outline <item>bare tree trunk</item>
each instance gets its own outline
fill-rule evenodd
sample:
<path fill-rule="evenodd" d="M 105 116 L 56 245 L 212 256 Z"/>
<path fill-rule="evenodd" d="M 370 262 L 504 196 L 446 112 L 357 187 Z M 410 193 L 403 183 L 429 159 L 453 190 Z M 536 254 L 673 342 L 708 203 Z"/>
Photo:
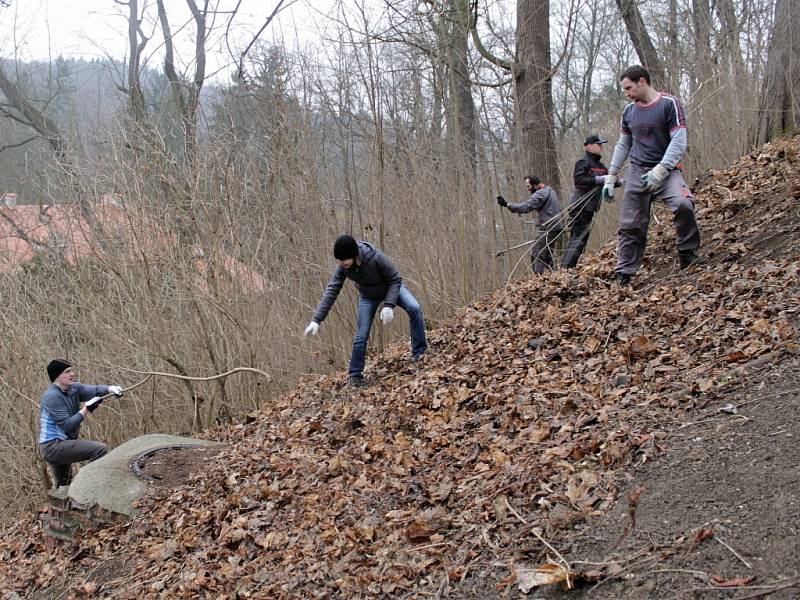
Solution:
<path fill-rule="evenodd" d="M 175 68 L 174 43 L 167 14 L 163 0 L 157 0 L 158 15 L 164 38 L 165 55 L 164 70 L 170 84 L 170 89 L 180 116 L 184 137 L 184 148 L 187 162 L 193 165 L 196 142 L 196 116 L 200 94 L 205 78 L 206 57 L 205 46 L 207 33 L 206 24 L 209 0 L 205 0 L 202 10 L 198 8 L 194 0 L 186 0 L 195 22 L 195 73 L 192 82 L 182 82 Z"/>
<path fill-rule="evenodd" d="M 663 89 L 667 83 L 663 64 L 659 57 L 642 18 L 635 0 L 616 0 L 617 5 L 621 12 L 625 25 L 640 61 L 642 65 L 650 71 L 654 87 Z"/>
<path fill-rule="evenodd" d="M 732 67 L 733 75 L 737 84 L 745 82 L 747 76 L 745 66 L 742 57 L 741 48 L 739 39 L 741 28 L 736 16 L 736 12 L 733 0 L 717 0 L 717 11 L 722 24 L 721 41 L 720 46 L 724 51 L 724 55 L 727 59 Z"/>
<path fill-rule="evenodd" d="M 669 41 L 669 71 L 668 76 L 667 89 L 673 92 L 679 91 L 680 77 L 680 47 L 678 33 L 677 0 L 669 0 L 669 10 L 667 37 Z"/>
<path fill-rule="evenodd" d="M 448 32 L 446 53 L 447 57 L 449 96 L 450 106 L 448 112 L 450 119 L 448 131 L 455 139 L 457 148 L 462 148 L 467 161 L 467 167 L 470 173 L 474 174 L 476 166 L 476 145 L 477 137 L 476 114 L 469 71 L 469 51 L 468 44 L 470 36 L 470 5 L 468 0 L 448 0 L 448 8 L 443 18 L 447 20 L 446 28 Z"/>
<path fill-rule="evenodd" d="M 552 74 L 551 67 L 549 25 L 549 0 L 519 0 L 517 8 L 517 61 L 515 69 L 517 126 L 519 133 L 519 147 L 520 163 L 526 175 L 537 175 L 554 188 L 560 188 L 559 174 L 553 128 Z"/>
<path fill-rule="evenodd" d="M 767 64 L 759 112 L 759 120 L 756 143 L 763 143 L 783 134 L 788 133 L 800 125 L 800 11 L 788 0 L 777 0 L 774 24 L 769 47 Z"/>
<path fill-rule="evenodd" d="M 145 116 L 145 103 L 139 73 L 142 53 L 148 41 L 141 28 L 142 18 L 139 14 L 138 0 L 129 0 L 128 30 L 129 42 L 129 58 L 127 82 L 127 91 L 129 104 L 132 116 L 137 123 L 141 123 Z"/>

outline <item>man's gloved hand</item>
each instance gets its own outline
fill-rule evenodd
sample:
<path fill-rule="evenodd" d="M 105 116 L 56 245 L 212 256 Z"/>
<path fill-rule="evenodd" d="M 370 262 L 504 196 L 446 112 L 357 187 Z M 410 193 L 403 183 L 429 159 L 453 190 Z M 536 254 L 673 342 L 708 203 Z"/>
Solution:
<path fill-rule="evenodd" d="M 394 312 L 393 308 L 389 307 L 384 307 L 380 314 L 380 318 L 384 326 L 389 325 L 394 318 Z"/>
<path fill-rule="evenodd" d="M 507 202 L 504 198 L 503 196 L 499 195 L 495 198 L 499 206 L 503 207 L 507 207 Z"/>
<path fill-rule="evenodd" d="M 122 397 L 123 395 L 123 389 L 121 386 L 115 385 L 110 385 L 112 386 L 108 386 L 108 392 L 112 394 L 117 397 Z"/>
<path fill-rule="evenodd" d="M 614 189 L 617 179 L 617 175 L 611 174 L 605 175 L 605 182 L 601 194 L 603 200 L 607 202 L 614 202 Z"/>
<path fill-rule="evenodd" d="M 91 414 L 98 407 L 102 404 L 103 400 L 99 397 L 95 396 L 85 403 L 85 407 Z"/>
<path fill-rule="evenodd" d="M 641 176 L 641 180 L 644 191 L 652 192 L 658 188 L 669 175 L 669 171 L 662 164 L 658 164 L 646 173 Z"/>
<path fill-rule="evenodd" d="M 304 336 L 312 335 L 313 336 L 317 334 L 319 329 L 320 325 L 314 321 L 311 321 L 305 329 L 304 332 Z"/>

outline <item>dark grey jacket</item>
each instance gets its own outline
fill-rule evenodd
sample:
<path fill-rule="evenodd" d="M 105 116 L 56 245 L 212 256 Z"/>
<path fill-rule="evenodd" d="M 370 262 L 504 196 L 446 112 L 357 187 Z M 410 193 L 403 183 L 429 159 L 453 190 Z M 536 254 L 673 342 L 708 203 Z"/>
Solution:
<path fill-rule="evenodd" d="M 324 320 L 335 302 L 346 279 L 353 281 L 362 297 L 373 300 L 383 300 L 385 306 L 392 307 L 396 305 L 402 281 L 399 272 L 387 256 L 367 242 L 359 241 L 358 246 L 359 253 L 356 261 L 351 268 L 346 269 L 340 266 L 335 269 L 327 285 L 326 289 L 312 318 L 315 322 L 320 323 Z"/>
<path fill-rule="evenodd" d="M 561 211 L 561 207 L 560 202 L 556 193 L 551 187 L 545 185 L 544 187 L 535 191 L 526 201 L 519 203 L 509 203 L 506 208 L 513 213 L 526 213 L 538 211 L 538 217 L 535 224 L 539 227 L 545 227 L 553 231 L 563 228 L 563 223 L 560 215 Z"/>

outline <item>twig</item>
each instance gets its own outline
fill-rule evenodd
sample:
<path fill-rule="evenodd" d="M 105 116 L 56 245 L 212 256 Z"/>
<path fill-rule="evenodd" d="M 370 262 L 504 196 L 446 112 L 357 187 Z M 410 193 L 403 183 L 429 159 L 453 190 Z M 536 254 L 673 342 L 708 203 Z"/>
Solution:
<path fill-rule="evenodd" d="M 529 530 L 551 551 L 552 551 L 561 562 L 567 571 L 567 583 L 569 588 L 573 587 L 570 582 L 569 577 L 572 572 L 572 569 L 569 563 L 549 542 L 533 529 Z M 518 514 L 510 504 L 507 498 L 503 498 L 504 501 L 508 509 L 523 523 L 527 525 L 529 524 L 522 516 Z"/>
<path fill-rule="evenodd" d="M 757 585 L 730 587 L 709 586 L 707 587 L 698 587 L 681 591 L 688 592 L 712 591 L 721 592 L 737 592 L 751 590 L 762 590 L 753 594 L 737 597 L 736 600 L 750 600 L 768 595 L 778 591 L 798 586 L 800 582 L 797 577 L 790 580 L 779 580 L 779 582 L 773 585 Z"/>
<path fill-rule="evenodd" d="M 798 586 L 798 581 L 797 580 L 780 585 L 773 586 L 770 588 L 767 586 L 749 586 L 749 589 L 760 588 L 760 587 L 767 588 L 765 591 L 761 591 L 747 596 L 742 596 L 736 600 L 748 600 L 765 596 L 774 592 Z"/>
<path fill-rule="evenodd" d="M 687 337 L 693 333 L 707 323 L 713 319 L 713 315 L 703 321 L 695 327 L 685 333 Z"/>
<path fill-rule="evenodd" d="M 709 577 L 707 573 L 700 571 L 684 569 L 656 569 L 652 570 L 646 571 L 642 574 L 663 573 L 685 573 L 701 577 L 704 581 L 708 581 Z"/>
<path fill-rule="evenodd" d="M 742 556 L 738 553 L 730 546 L 720 538 L 716 534 L 713 538 L 726 548 L 737 558 L 749 569 L 752 569 L 752 566 L 748 562 L 744 560 Z"/>

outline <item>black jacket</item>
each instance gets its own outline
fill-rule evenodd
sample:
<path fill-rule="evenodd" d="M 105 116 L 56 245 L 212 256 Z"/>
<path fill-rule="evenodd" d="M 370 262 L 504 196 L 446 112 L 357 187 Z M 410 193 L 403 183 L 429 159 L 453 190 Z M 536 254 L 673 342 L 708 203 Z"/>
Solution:
<path fill-rule="evenodd" d="M 599 208 L 601 199 L 602 184 L 598 185 L 595 178 L 597 176 L 603 176 L 608 174 L 608 170 L 604 164 L 600 161 L 600 155 L 587 152 L 584 156 L 575 163 L 573 179 L 575 189 L 571 201 L 572 205 L 589 192 L 594 190 L 594 194 L 582 202 L 582 206 L 596 212 Z"/>
<path fill-rule="evenodd" d="M 358 246 L 359 253 L 356 262 L 348 270 L 338 265 L 332 275 L 313 317 L 314 322 L 320 323 L 324 320 L 335 301 L 346 279 L 353 280 L 361 296 L 373 300 L 382 300 L 385 306 L 392 308 L 396 305 L 402 283 L 402 279 L 398 271 L 387 256 L 367 242 L 359 241 Z"/>

